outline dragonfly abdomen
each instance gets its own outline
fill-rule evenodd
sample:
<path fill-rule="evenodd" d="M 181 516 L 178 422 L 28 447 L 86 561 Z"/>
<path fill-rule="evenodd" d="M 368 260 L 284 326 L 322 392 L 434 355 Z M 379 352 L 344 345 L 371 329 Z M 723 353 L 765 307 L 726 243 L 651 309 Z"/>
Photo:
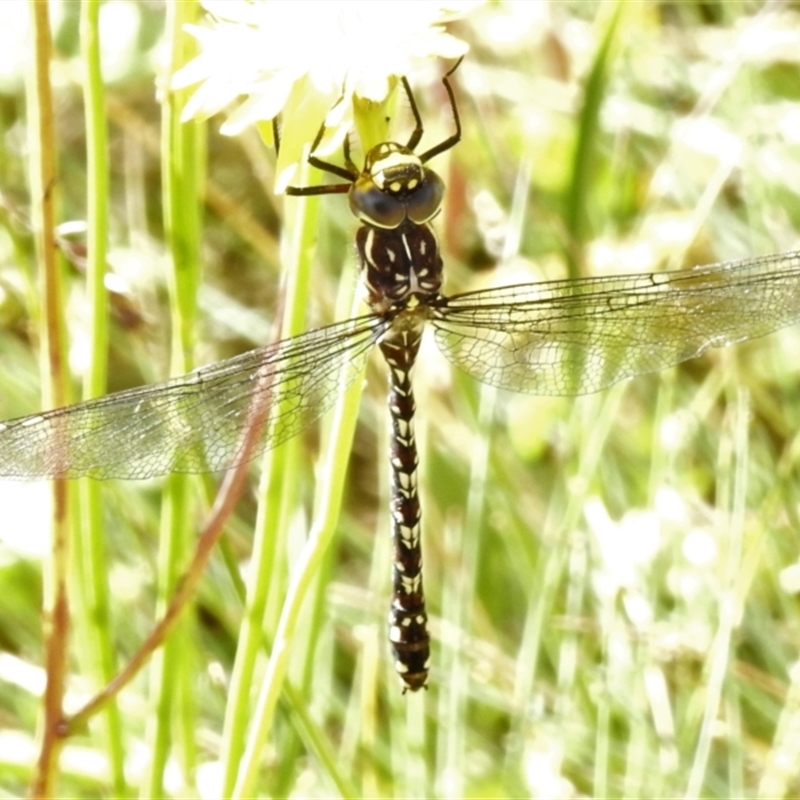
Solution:
<path fill-rule="evenodd" d="M 392 480 L 391 520 L 393 544 L 393 583 L 391 607 L 389 618 L 389 637 L 395 660 L 395 667 L 406 688 L 415 691 L 423 687 L 427 681 L 430 653 L 430 636 L 428 631 L 422 575 L 421 528 L 421 512 L 417 489 L 418 456 L 414 432 L 415 403 L 410 374 L 420 345 L 422 330 L 420 326 L 393 328 L 381 342 L 380 347 L 390 369 L 389 405 L 391 421 L 390 459 Z"/>

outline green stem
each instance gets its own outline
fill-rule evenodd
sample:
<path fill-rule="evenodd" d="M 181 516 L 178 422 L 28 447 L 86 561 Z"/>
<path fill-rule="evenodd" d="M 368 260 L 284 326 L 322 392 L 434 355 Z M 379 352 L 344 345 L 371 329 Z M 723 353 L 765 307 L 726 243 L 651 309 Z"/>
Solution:
<path fill-rule="evenodd" d="M 200 280 L 200 189 L 204 178 L 201 129 L 197 123 L 182 123 L 181 116 L 186 94 L 166 91 L 162 126 L 163 202 L 166 232 L 171 254 L 170 299 L 172 336 L 171 367 L 173 374 L 185 373 L 192 368 L 197 310 L 197 292 Z M 168 756 L 177 749 L 186 780 L 195 772 L 196 749 L 195 724 L 196 711 L 195 695 L 185 677 L 196 674 L 189 621 L 185 617 L 178 624 L 154 659 L 150 674 L 151 700 L 153 707 L 148 734 L 153 753 L 150 768 L 142 790 L 145 797 L 164 795 L 164 771 Z M 162 616 L 174 594 L 193 544 L 189 510 L 189 477 L 182 475 L 170 475 L 165 486 L 160 543 L 157 617 Z M 195 40 L 185 32 L 184 26 L 196 19 L 200 8 L 195 1 L 168 4 L 167 37 L 173 46 L 169 75 L 195 55 Z"/>
<path fill-rule="evenodd" d="M 90 333 L 91 349 L 89 365 L 84 381 L 83 398 L 88 399 L 105 395 L 108 357 L 108 299 L 105 285 L 109 207 L 109 175 L 107 121 L 104 84 L 100 61 L 99 16 L 100 1 L 87 0 L 81 6 L 80 35 L 84 73 L 84 101 L 86 132 L 87 186 L 87 262 L 86 278 L 91 324 Z M 89 671 L 101 687 L 114 676 L 115 662 L 108 585 L 109 570 L 102 512 L 102 486 L 94 481 L 83 479 L 80 483 L 75 525 L 76 598 L 82 603 L 81 613 L 76 615 L 79 634 L 86 644 L 81 650 L 91 662 Z M 112 785 L 118 795 L 125 789 L 124 764 L 125 755 L 119 709 L 115 702 L 107 706 L 104 720 L 104 743 L 110 767 Z"/>

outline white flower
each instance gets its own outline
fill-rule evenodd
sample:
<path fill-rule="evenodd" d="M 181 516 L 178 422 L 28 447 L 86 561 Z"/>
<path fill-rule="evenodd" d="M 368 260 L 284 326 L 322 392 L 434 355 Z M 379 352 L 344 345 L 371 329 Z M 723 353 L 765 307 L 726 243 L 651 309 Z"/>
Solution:
<path fill-rule="evenodd" d="M 220 130 L 232 136 L 251 124 L 258 124 L 282 114 L 285 149 L 280 158 L 285 165 L 297 160 L 304 145 L 314 139 L 323 122 L 332 130 L 326 132 L 326 153 L 339 146 L 353 122 L 353 97 L 379 103 L 387 97 L 397 77 L 408 74 L 419 59 L 436 56 L 452 59 L 465 54 L 467 46 L 444 30 L 443 24 L 472 8 L 476 3 L 385 0 L 374 2 L 294 0 L 206 0 L 203 4 L 212 16 L 212 27 L 189 26 L 203 52 L 174 75 L 173 85 L 176 89 L 200 84 L 184 109 L 184 119 L 208 117 L 233 103 L 239 103 Z"/>

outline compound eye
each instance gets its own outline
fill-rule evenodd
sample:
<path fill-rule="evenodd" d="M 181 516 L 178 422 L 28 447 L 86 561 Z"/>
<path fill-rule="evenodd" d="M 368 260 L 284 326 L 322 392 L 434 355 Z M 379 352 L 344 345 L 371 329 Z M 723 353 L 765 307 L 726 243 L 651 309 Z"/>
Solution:
<path fill-rule="evenodd" d="M 348 195 L 351 212 L 364 222 L 379 228 L 390 229 L 397 228 L 404 220 L 406 216 L 405 204 L 386 192 L 378 188 L 369 176 L 363 176 L 353 183 Z"/>
<path fill-rule="evenodd" d="M 444 181 L 433 171 L 425 168 L 422 182 L 418 186 L 406 199 L 406 214 L 411 221 L 416 224 L 426 223 L 436 215 L 440 209 L 444 193 Z"/>

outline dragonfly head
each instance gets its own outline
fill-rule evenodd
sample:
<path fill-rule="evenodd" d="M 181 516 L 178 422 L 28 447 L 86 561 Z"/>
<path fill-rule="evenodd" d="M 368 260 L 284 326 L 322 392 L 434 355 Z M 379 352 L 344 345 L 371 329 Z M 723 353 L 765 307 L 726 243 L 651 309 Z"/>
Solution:
<path fill-rule="evenodd" d="M 371 149 L 367 155 L 364 169 L 348 193 L 351 210 L 362 222 L 375 227 L 386 229 L 396 229 L 407 219 L 416 224 L 424 224 L 433 218 L 440 209 L 444 191 L 444 184 L 437 174 L 423 165 L 419 157 L 406 147 L 395 142 L 385 142 Z"/>

